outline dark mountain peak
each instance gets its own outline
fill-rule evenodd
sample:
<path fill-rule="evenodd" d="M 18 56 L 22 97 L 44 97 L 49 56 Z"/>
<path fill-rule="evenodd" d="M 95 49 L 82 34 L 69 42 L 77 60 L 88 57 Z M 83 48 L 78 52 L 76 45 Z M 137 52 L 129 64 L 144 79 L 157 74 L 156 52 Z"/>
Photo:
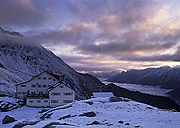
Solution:
<path fill-rule="evenodd" d="M 172 68 L 168 66 L 163 66 L 165 67 L 155 68 L 149 68 L 141 70 L 128 70 L 130 71 L 120 73 L 109 79 L 108 80 L 108 81 L 113 82 L 125 83 L 136 84 L 147 85 L 160 86 L 164 88 L 176 88 L 180 86 L 180 68 Z"/>
<path fill-rule="evenodd" d="M 20 32 L 12 31 L 12 32 L 5 30 L 1 27 L 0 28 L 0 33 L 7 34 L 15 36 L 24 36 L 19 33 Z"/>

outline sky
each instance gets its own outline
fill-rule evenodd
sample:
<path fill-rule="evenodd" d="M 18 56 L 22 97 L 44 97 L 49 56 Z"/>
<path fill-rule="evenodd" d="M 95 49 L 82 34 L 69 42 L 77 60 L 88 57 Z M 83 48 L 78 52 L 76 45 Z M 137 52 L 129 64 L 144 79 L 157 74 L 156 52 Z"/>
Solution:
<path fill-rule="evenodd" d="M 31 41 L 22 40 L 27 43 L 38 43 L 50 50 L 63 59 L 67 63 L 76 70 L 80 72 L 110 72 L 116 70 L 122 71 L 132 69 L 141 69 L 164 66 L 175 66 L 180 65 L 180 0 L 0 0 L 0 26 L 9 31 L 15 31 L 19 32 Z"/>

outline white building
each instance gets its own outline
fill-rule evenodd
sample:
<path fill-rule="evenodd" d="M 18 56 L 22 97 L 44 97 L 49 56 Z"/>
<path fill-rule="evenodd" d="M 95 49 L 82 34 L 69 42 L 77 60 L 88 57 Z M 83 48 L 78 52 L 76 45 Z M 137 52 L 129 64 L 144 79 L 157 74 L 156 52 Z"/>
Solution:
<path fill-rule="evenodd" d="M 55 77 L 49 73 L 47 72 L 42 72 L 42 73 L 38 75 L 33 77 L 31 80 L 15 85 L 16 87 L 16 97 L 19 98 L 26 99 L 26 104 L 27 106 L 42 107 L 53 107 L 65 104 L 74 102 L 75 98 L 75 92 L 64 84 L 65 83 L 61 82 Z"/>

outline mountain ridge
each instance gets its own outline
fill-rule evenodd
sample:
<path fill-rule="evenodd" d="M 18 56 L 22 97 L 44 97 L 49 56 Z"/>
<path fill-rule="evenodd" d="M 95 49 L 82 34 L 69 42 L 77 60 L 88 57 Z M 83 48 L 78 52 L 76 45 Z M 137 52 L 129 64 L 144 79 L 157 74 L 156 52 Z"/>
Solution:
<path fill-rule="evenodd" d="M 141 70 L 135 70 L 135 69 L 120 73 L 108 79 L 107 80 L 107 81 L 114 82 L 122 83 L 139 84 L 144 85 L 161 86 L 163 88 L 175 89 L 176 88 L 180 86 L 180 78 L 179 80 L 180 74 L 180 68 L 173 68 L 166 66 L 165 67 L 155 68 L 149 68 Z"/>
<path fill-rule="evenodd" d="M 57 75 L 63 78 L 63 81 L 68 84 L 69 84 L 70 87 L 76 91 L 76 98 L 80 99 L 84 99 L 89 98 L 92 94 L 93 91 L 100 91 L 104 84 L 96 78 L 90 75 L 85 75 L 77 72 L 67 64 L 59 57 L 58 57 L 51 51 L 46 49 L 42 46 L 38 45 L 39 46 L 28 44 L 20 44 L 8 42 L 2 42 L 4 43 L 0 43 L 0 64 L 4 67 L 6 71 L 16 75 L 19 79 L 18 80 L 13 82 L 11 80 L 8 84 L 8 80 L 6 80 L 6 83 L 2 84 L 1 83 L 1 87 L 5 88 L 6 86 L 14 88 L 12 83 L 16 84 L 16 83 L 25 81 L 30 79 L 34 76 L 44 71 L 52 72 L 52 73 Z M 6 90 L 2 90 L 8 93 L 10 93 Z M 3 78 L 0 79 L 3 80 Z"/>

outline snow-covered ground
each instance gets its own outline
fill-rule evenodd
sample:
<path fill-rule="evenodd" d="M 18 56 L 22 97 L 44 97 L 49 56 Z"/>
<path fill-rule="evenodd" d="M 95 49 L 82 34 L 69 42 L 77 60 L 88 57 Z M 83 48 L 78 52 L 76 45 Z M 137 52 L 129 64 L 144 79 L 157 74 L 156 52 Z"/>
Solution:
<path fill-rule="evenodd" d="M 65 107 L 63 106 L 52 109 L 42 114 L 51 114 L 50 118 L 45 119 L 41 121 L 34 125 L 27 125 L 22 128 L 41 128 L 51 123 L 51 124 L 57 128 L 78 128 L 76 127 L 83 128 L 180 128 L 180 113 L 178 112 L 171 111 L 159 109 L 148 105 L 137 102 L 131 100 L 127 102 L 123 101 L 115 102 L 110 102 L 108 98 L 91 98 L 93 99 L 77 101 L 73 104 L 67 104 Z M 26 120 L 37 120 L 41 115 L 37 112 L 43 109 L 41 108 L 22 107 L 22 108 L 14 110 L 10 112 L 1 112 L 1 120 L 7 114 L 14 116 L 14 117 L 19 120 L 13 123 L 5 124 L 0 124 L 0 127 L 4 128 L 8 128 L 13 126 L 19 122 Z M 93 112 L 96 114 L 94 117 L 78 116 L 88 112 Z M 95 121 L 99 121 L 99 124 L 89 125 Z M 63 117 L 66 118 L 60 120 L 58 119 Z"/>
<path fill-rule="evenodd" d="M 24 106 L 20 107 L 22 108 L 15 109 L 11 111 L 5 112 L 0 112 L 0 128 L 11 128 L 12 126 L 13 125 L 17 123 L 17 122 L 12 123 L 4 125 L 2 125 L 2 121 L 5 116 L 6 115 L 10 115 L 16 118 L 16 120 L 20 121 L 25 120 L 33 120 L 37 118 L 35 117 L 41 115 L 38 112 L 42 110 L 44 108 L 35 108 Z M 11 97 L 0 97 L 0 101 L 6 101 L 11 103 L 15 103 L 20 99 L 18 99 Z"/>
<path fill-rule="evenodd" d="M 155 86 L 143 85 L 133 84 L 121 83 L 117 83 L 113 82 L 115 84 L 120 87 L 126 88 L 127 89 L 131 91 L 139 91 L 139 92 L 151 94 L 161 96 L 169 96 L 165 93 L 172 91 L 174 89 L 163 89 L 159 87 L 161 86 Z M 100 79 L 101 81 L 102 82 L 107 85 L 107 84 L 112 83 L 112 82 L 105 81 L 104 79 Z"/>

